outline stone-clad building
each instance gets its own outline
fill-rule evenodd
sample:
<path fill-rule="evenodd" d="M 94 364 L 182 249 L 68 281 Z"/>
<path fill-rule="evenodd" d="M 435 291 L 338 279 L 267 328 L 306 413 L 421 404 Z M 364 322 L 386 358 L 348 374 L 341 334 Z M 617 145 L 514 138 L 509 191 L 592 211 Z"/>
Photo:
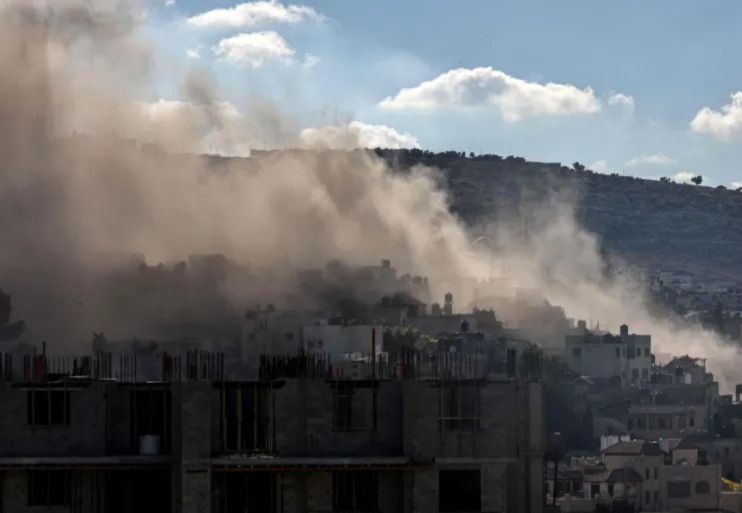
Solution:
<path fill-rule="evenodd" d="M 52 372 L 52 360 L 42 357 L 0 358 L 0 511 L 4 513 L 44 510 L 58 512 L 214 512 L 370 512 L 501 511 L 533 513 L 542 511 L 544 431 L 542 388 L 538 372 L 524 372 L 522 362 L 508 366 L 509 373 L 496 373 L 483 355 L 441 355 L 424 363 L 413 359 L 367 363 L 350 378 L 337 378 L 338 371 L 321 358 L 263 358 L 259 380 L 245 381 L 225 376 L 222 355 L 193 353 L 184 358 L 150 355 L 162 368 L 158 376 L 143 376 L 144 357 L 120 357 L 119 368 L 113 370 L 109 354 L 57 364 L 63 371 Z"/>

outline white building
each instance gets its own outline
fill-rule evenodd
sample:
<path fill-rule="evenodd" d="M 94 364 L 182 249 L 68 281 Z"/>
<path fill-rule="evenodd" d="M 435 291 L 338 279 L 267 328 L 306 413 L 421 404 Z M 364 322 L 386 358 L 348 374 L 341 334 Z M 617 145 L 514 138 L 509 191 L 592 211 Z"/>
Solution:
<path fill-rule="evenodd" d="M 383 325 L 315 325 L 303 327 L 303 349 L 309 353 L 318 353 L 329 354 L 332 361 L 336 361 L 344 355 L 359 353 L 364 356 L 372 355 L 374 346 L 377 355 L 384 351 Z"/>
<path fill-rule="evenodd" d="M 601 335 L 585 330 L 579 334 L 570 334 L 565 337 L 565 360 L 572 369 L 584 376 L 599 378 L 619 378 L 623 386 L 631 385 L 636 386 L 649 383 L 651 371 L 651 335 L 628 334 L 628 326 L 622 324 L 619 336 L 607 334 Z"/>

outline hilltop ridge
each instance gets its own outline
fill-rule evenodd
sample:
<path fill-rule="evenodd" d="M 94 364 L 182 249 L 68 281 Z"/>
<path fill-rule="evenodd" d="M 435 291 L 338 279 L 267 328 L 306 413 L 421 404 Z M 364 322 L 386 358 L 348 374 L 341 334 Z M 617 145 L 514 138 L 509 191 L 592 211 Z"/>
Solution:
<path fill-rule="evenodd" d="M 733 190 L 639 178 L 614 174 L 603 174 L 555 163 L 530 162 L 518 157 L 483 156 L 470 158 L 454 152 L 427 155 L 414 152 L 379 150 L 378 154 L 396 166 L 409 166 L 417 163 L 434 166 L 440 169 L 449 191 L 452 209 L 468 224 L 473 226 L 517 212 L 521 191 L 528 190 L 536 202 L 555 192 L 566 193 L 574 198 L 577 218 L 584 227 L 599 236 L 606 249 L 624 258 L 632 265 L 646 270 L 671 269 L 710 279 L 738 279 L 742 272 L 742 261 L 739 257 L 742 244 L 742 192 Z"/>

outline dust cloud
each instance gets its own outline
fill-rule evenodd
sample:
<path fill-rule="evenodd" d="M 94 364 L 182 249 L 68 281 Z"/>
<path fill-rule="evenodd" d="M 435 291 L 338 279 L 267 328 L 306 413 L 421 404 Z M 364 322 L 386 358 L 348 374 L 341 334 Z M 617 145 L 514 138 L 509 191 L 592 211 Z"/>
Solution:
<path fill-rule="evenodd" d="M 527 242 L 518 235 L 518 226 L 499 226 L 493 234 L 500 248 L 484 254 L 472 250 L 470 234 L 452 213 L 435 170 L 420 168 L 397 174 L 369 151 L 272 151 L 257 158 L 231 159 L 194 154 L 219 147 L 246 155 L 268 136 L 288 147 L 298 145 L 298 123 L 282 115 L 274 103 L 251 98 L 242 110 L 221 99 L 219 85 L 205 70 L 191 69 L 182 80 L 180 101 L 141 102 L 154 93 L 153 72 L 160 65 L 141 28 L 146 18 L 145 3 L 123 0 L 34 2 L 7 0 L 0 2 L 0 163 L 0 286 L 13 296 L 13 317 L 27 320 L 29 342 L 48 341 L 51 347 L 72 352 L 96 330 L 114 338 L 197 332 L 196 325 L 220 325 L 234 313 L 292 288 L 292 273 L 338 259 L 355 265 L 372 264 L 389 257 L 398 269 L 429 278 L 433 297 L 441 297 L 457 279 L 490 277 L 493 263 L 521 286 L 536 288 L 553 304 L 562 305 L 571 317 L 598 318 L 614 331 L 625 322 L 636 332 L 648 332 L 664 351 L 707 357 L 721 380 L 728 380 L 738 353 L 701 330 L 679 329 L 652 319 L 644 310 L 640 288 L 623 280 L 605 280 L 596 239 L 578 226 L 566 200 L 543 206 L 533 217 L 547 220 L 534 227 Z M 214 255 L 224 276 L 211 276 L 193 255 Z M 457 305 L 469 305 L 472 291 L 462 288 Z"/>

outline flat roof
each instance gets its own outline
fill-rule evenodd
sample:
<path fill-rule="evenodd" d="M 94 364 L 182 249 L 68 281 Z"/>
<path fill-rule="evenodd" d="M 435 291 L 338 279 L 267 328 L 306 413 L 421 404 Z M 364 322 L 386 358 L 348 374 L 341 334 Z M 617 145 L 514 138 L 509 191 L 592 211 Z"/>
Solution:
<path fill-rule="evenodd" d="M 411 459 L 407 457 L 271 457 L 247 456 L 225 456 L 210 459 L 212 467 L 227 469 L 271 469 L 284 468 L 312 470 L 322 468 L 382 468 L 411 466 Z"/>
<path fill-rule="evenodd" d="M 117 456 L 93 456 L 89 457 L 71 456 L 39 457 L 0 457 L 0 468 L 27 467 L 135 467 L 160 466 L 169 466 L 172 462 L 172 457 L 168 455 L 145 456 L 139 455 L 121 455 Z"/>

